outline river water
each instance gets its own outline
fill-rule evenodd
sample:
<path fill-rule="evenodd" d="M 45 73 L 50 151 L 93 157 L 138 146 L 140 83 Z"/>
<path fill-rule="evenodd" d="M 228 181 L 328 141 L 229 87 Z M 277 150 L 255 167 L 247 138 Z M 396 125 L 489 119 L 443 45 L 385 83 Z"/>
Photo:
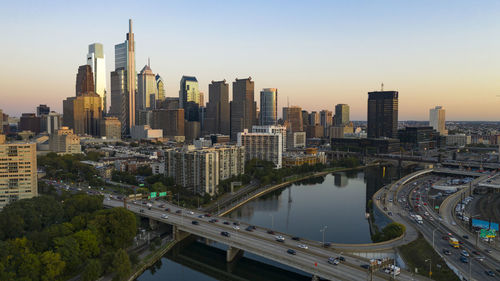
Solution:
<path fill-rule="evenodd" d="M 402 176 L 400 171 L 393 168 L 371 167 L 366 169 L 335 173 L 299 182 L 272 192 L 248 203 L 229 214 L 231 218 L 305 238 L 321 241 L 325 233 L 325 241 L 339 243 L 370 243 L 370 229 L 366 214 L 368 201 L 379 188 Z M 311 280 L 308 274 L 266 259 L 247 253 L 235 263 L 227 264 L 225 260 L 225 245 L 214 243 L 208 245 L 200 239 L 196 241 L 177 245 L 151 268 L 139 277 L 139 281 L 175 280 Z M 377 224 L 382 226 L 387 223 L 381 215 L 375 213 Z M 319 231 L 326 227 L 326 232 Z"/>

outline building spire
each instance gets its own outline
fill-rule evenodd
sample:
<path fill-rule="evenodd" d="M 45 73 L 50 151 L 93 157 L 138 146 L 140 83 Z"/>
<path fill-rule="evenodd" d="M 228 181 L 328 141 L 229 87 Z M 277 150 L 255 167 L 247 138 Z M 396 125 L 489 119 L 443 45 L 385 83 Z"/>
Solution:
<path fill-rule="evenodd" d="M 150 67 L 150 58 L 148 56 L 148 67 Z"/>
<path fill-rule="evenodd" d="M 132 33 L 132 19 L 129 19 L 129 33 Z"/>

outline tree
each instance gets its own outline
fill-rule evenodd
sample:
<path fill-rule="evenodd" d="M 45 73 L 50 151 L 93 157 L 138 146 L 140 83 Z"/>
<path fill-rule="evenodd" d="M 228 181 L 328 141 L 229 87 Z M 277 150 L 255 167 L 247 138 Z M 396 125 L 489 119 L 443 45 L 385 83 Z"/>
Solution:
<path fill-rule="evenodd" d="M 41 275 L 41 280 L 44 281 L 60 280 L 60 278 L 64 271 L 65 267 L 65 262 L 61 260 L 61 256 L 57 253 L 51 251 L 47 251 L 42 253 L 40 257 L 41 269 L 42 270 Z"/>
<path fill-rule="evenodd" d="M 123 208 L 112 208 L 114 209 L 101 210 L 96 213 L 94 220 L 90 222 L 90 229 L 94 230 L 103 245 L 115 249 L 123 248 L 129 245 L 136 234 L 136 218 L 133 213 Z"/>
<path fill-rule="evenodd" d="M 101 276 L 102 272 L 102 267 L 100 261 L 96 259 L 93 259 L 89 260 L 84 270 L 81 275 L 82 281 L 92 281 L 96 280 Z"/>
<path fill-rule="evenodd" d="M 115 253 L 112 265 L 113 266 L 113 270 L 116 274 L 114 279 L 113 280 L 119 281 L 124 280 L 130 275 L 131 271 L 131 264 L 128 256 L 125 250 L 121 249 L 120 249 L 115 252 Z"/>
<path fill-rule="evenodd" d="M 77 240 L 71 236 L 66 236 L 64 237 L 56 237 L 53 242 L 55 246 L 56 252 L 60 254 L 62 259 L 66 264 L 66 273 L 76 272 L 79 267 L 82 263 L 80 255 L 78 254 L 80 251 L 79 245 Z"/>
<path fill-rule="evenodd" d="M 72 218 L 81 214 L 86 213 L 92 213 L 103 208 L 103 196 L 92 196 L 85 194 L 78 194 L 71 197 L 64 202 L 64 208 L 65 214 L 67 218 Z"/>
<path fill-rule="evenodd" d="M 83 262 L 84 262 L 90 258 L 97 256 L 100 252 L 99 243 L 98 243 L 96 235 L 89 230 L 84 230 L 76 232 L 72 237 L 77 241 L 79 246 L 79 250 L 78 254 Z"/>

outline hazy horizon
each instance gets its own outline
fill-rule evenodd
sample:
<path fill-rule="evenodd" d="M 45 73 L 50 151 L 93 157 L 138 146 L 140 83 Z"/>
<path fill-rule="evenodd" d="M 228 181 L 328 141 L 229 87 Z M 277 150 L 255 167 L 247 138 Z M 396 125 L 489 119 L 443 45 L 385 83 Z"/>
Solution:
<path fill-rule="evenodd" d="M 128 19 L 133 18 L 136 44 L 136 71 L 140 71 L 150 57 L 152 71 L 160 74 L 166 83 L 166 96 L 177 96 L 182 75 L 196 76 L 208 102 L 208 84 L 213 80 L 226 79 L 232 91 L 232 80 L 251 76 L 255 83 L 255 100 L 259 102 L 259 93 L 262 88 L 278 88 L 279 114 L 285 104 L 298 105 L 307 111 L 332 110 L 337 103 L 350 104 L 352 120 L 366 121 L 367 92 L 379 89 L 382 82 L 385 90 L 399 90 L 399 120 L 427 121 L 430 108 L 440 104 L 445 108 L 447 121 L 499 121 L 500 114 L 500 39 L 495 35 L 499 29 L 500 2 L 492 1 L 471 2 L 465 1 L 428 1 L 410 2 L 393 0 L 364 3 L 360 1 L 310 1 L 306 3 L 291 1 L 256 1 L 251 3 L 227 1 L 152 2 L 144 3 L 122 1 L 123 5 L 105 2 L 80 3 L 53 1 L 49 4 L 32 1 L 5 2 L 0 14 L 5 36 L 0 52 L 3 65 L 0 74 L 0 109 L 10 115 L 19 116 L 24 112 L 34 112 L 38 104 L 46 104 L 56 111 L 62 112 L 62 100 L 75 94 L 75 80 L 78 66 L 85 64 L 89 43 L 103 42 L 106 58 L 108 105 L 110 92 L 109 74 L 114 68 L 114 45 L 124 41 L 128 28 Z"/>

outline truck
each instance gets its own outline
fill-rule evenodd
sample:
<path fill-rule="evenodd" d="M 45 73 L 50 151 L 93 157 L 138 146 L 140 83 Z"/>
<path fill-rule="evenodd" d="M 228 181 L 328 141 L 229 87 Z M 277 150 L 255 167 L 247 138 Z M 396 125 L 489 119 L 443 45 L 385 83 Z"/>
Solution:
<path fill-rule="evenodd" d="M 419 224 L 423 224 L 423 220 L 421 216 L 419 215 L 415 215 L 415 221 Z"/>
<path fill-rule="evenodd" d="M 455 248 L 459 248 L 459 241 L 455 238 L 451 237 L 449 240 L 449 244 L 453 247 Z"/>

